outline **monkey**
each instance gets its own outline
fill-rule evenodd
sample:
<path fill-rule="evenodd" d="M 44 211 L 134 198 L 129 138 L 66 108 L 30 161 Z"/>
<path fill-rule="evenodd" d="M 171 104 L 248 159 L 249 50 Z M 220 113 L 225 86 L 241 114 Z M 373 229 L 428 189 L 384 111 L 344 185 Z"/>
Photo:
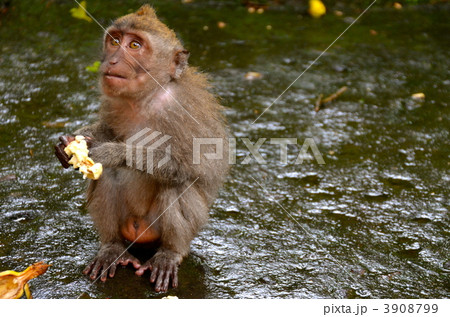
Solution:
<path fill-rule="evenodd" d="M 150 270 L 150 282 L 154 283 L 156 292 L 166 292 L 171 285 L 175 289 L 178 285 L 178 270 L 183 258 L 188 255 L 191 241 L 208 220 L 209 209 L 225 180 L 229 170 L 228 155 L 228 130 L 223 107 L 212 92 L 207 76 L 188 64 L 189 53 L 172 30 L 159 20 L 153 8 L 146 4 L 134 12 L 116 19 L 103 36 L 103 51 L 99 73 L 99 85 L 102 92 L 98 120 L 91 125 L 59 138 L 61 142 L 55 146 L 57 157 L 67 169 L 69 157 L 64 153 L 64 148 L 78 135 L 84 136 L 88 142 L 90 158 L 103 165 L 103 173 L 98 180 L 89 180 L 86 196 L 86 205 L 100 238 L 100 248 L 96 256 L 83 272 L 94 280 L 98 278 L 103 282 L 114 277 L 117 266 L 132 264 L 138 275 L 143 275 L 145 271 Z M 152 146 L 156 141 L 151 141 L 143 145 L 143 153 L 151 154 L 155 163 L 149 166 L 148 157 L 139 159 L 137 146 L 127 147 L 127 141 L 146 129 L 171 138 L 161 146 Z M 223 151 L 223 156 L 209 160 L 203 154 L 199 164 L 193 164 L 195 138 L 213 138 L 220 141 Z M 156 245 L 156 253 L 143 264 L 126 249 L 132 244 L 136 246 Z M 207 144 L 200 147 L 202 153 L 213 153 L 219 145 Z"/>

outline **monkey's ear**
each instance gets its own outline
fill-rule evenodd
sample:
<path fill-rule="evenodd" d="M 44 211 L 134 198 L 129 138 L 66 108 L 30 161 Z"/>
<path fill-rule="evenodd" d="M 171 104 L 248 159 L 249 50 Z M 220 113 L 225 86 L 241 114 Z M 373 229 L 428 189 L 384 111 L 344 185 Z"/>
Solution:
<path fill-rule="evenodd" d="M 181 75 L 187 66 L 188 64 L 188 59 L 190 54 L 189 51 L 185 50 L 179 50 L 175 52 L 172 64 L 171 71 L 171 76 L 175 79 L 177 79 L 181 77 Z"/>

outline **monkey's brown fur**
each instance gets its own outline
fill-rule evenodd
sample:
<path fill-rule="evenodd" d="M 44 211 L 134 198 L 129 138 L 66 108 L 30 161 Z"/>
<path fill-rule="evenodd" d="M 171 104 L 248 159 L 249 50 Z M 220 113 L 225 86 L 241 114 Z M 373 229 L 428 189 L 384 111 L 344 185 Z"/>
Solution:
<path fill-rule="evenodd" d="M 176 37 L 174 32 L 158 20 L 153 9 L 146 4 L 136 12 L 117 19 L 105 34 L 103 61 L 100 70 L 102 76 L 100 81 L 104 92 L 98 122 L 74 132 L 85 136 L 91 140 L 90 155 L 95 161 L 103 164 L 105 170 L 99 180 L 90 182 L 87 193 L 88 209 L 97 228 L 101 239 L 100 252 L 85 272 L 95 279 L 100 273 L 102 280 L 114 276 L 117 263 L 125 264 L 132 263 L 140 276 L 147 268 L 152 271 L 150 281 L 156 281 L 156 291 L 166 291 L 171 280 L 172 286 L 177 287 L 177 270 L 182 258 L 188 254 L 191 241 L 206 222 L 209 208 L 225 178 L 228 168 L 228 150 L 227 134 L 221 107 L 214 96 L 208 91 L 209 85 L 205 76 L 187 65 L 188 54 Z M 133 156 L 133 168 L 126 165 L 126 140 L 146 127 L 170 136 L 171 154 L 170 161 L 160 167 L 154 166 L 152 174 L 146 173 L 146 159 L 144 158 L 144 171 L 136 169 L 136 156 Z M 220 138 L 223 142 L 223 159 L 216 160 L 201 158 L 201 164 L 193 164 L 193 138 Z M 125 250 L 124 240 L 143 233 L 139 242 L 157 242 L 159 247 L 156 253 L 150 260 L 143 264 L 127 252 L 120 256 Z M 165 147 L 159 147 L 153 152 L 154 162 L 158 162 L 166 155 Z M 202 153 L 215 153 L 215 146 L 201 146 Z M 133 38 L 142 45 L 138 50 L 131 49 Z M 124 43 L 119 49 L 114 41 L 116 38 Z"/>

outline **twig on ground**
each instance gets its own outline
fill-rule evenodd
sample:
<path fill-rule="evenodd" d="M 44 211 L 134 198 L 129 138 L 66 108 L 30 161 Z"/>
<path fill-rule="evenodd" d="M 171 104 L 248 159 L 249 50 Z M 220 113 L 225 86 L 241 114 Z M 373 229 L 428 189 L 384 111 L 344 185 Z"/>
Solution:
<path fill-rule="evenodd" d="M 315 111 L 317 112 L 321 109 L 323 105 L 336 99 L 348 89 L 347 86 L 343 86 L 337 91 L 324 99 L 322 99 L 323 95 L 321 94 L 316 102 L 315 107 Z"/>

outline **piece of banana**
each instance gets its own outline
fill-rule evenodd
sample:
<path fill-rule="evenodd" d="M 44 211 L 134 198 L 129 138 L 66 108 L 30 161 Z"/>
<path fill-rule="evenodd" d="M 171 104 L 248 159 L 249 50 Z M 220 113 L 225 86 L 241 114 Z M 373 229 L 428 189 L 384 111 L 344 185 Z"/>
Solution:
<path fill-rule="evenodd" d="M 88 156 L 89 152 L 86 141 L 84 136 L 78 135 L 64 150 L 68 156 L 72 156 L 69 162 L 75 168 L 79 168 L 79 171 L 83 174 L 83 178 L 89 178 L 95 180 L 99 178 L 103 171 L 102 163 L 96 163 Z"/>
<path fill-rule="evenodd" d="M 18 272 L 10 270 L 6 271 L 0 272 L 0 299 L 16 299 L 21 298 L 24 292 L 25 292 L 27 298 L 32 298 L 31 293 L 29 289 L 28 281 L 36 277 L 45 273 L 50 265 L 48 265 L 42 262 L 39 262 L 32 265 L 22 272 Z"/>

